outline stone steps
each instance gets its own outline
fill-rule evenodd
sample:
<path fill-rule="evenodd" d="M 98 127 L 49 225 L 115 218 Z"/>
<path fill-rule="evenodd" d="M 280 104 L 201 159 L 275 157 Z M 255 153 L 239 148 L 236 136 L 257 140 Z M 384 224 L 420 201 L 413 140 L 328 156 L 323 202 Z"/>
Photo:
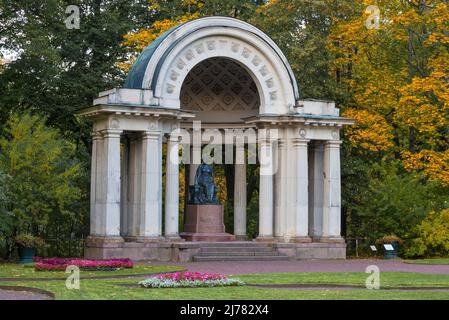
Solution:
<path fill-rule="evenodd" d="M 193 257 L 193 261 L 198 262 L 203 262 L 236 261 L 286 261 L 290 260 L 289 257 L 282 255 L 259 256 L 227 256 L 223 255 L 215 256 L 200 256 L 198 255 Z"/>
<path fill-rule="evenodd" d="M 258 242 L 248 241 L 227 241 L 225 242 L 201 242 L 201 246 L 202 248 L 209 247 L 231 247 L 235 248 L 235 247 L 239 248 L 244 247 L 249 247 L 253 248 L 258 247 L 264 247 L 273 248 L 271 244 L 269 243 Z"/>
<path fill-rule="evenodd" d="M 258 252 L 275 252 L 274 248 L 270 247 L 205 247 L 201 248 L 201 253 L 209 253 L 220 252 L 224 253 L 226 252 L 233 253 L 237 253 Z"/>
<path fill-rule="evenodd" d="M 230 251 L 226 252 L 218 251 L 211 251 L 209 252 L 201 252 L 197 255 L 200 256 L 222 256 L 220 255 L 227 256 L 273 256 L 282 255 L 275 251 L 257 252 L 251 252 L 253 251 L 247 252 L 234 252 Z"/>
<path fill-rule="evenodd" d="M 193 257 L 193 261 L 200 262 L 227 261 L 285 261 L 290 259 L 286 255 L 279 253 L 270 243 L 246 242 L 223 242 L 219 243 L 208 243 L 202 246 L 199 253 Z"/>

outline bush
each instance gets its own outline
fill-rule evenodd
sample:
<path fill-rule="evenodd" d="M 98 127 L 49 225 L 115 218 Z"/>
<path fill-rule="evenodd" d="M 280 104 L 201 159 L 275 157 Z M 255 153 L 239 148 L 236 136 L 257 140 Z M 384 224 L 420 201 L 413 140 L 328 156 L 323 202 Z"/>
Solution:
<path fill-rule="evenodd" d="M 382 244 L 380 245 L 386 244 L 390 244 L 394 241 L 395 241 L 402 245 L 403 244 L 403 240 L 395 235 L 393 234 L 389 235 L 387 235 L 380 238 L 376 240 L 376 244 Z"/>
<path fill-rule="evenodd" d="M 419 175 L 403 172 L 397 163 L 373 166 L 366 184 L 366 189 L 357 206 L 355 206 L 360 222 L 357 229 L 357 235 L 368 239 L 373 242 L 385 235 L 394 234 L 403 239 L 409 239 L 413 237 L 413 228 L 423 221 L 429 211 L 438 211 L 444 209 L 447 205 L 447 195 L 448 189 L 435 182 L 430 182 Z"/>
<path fill-rule="evenodd" d="M 15 240 L 16 244 L 22 247 L 31 248 L 35 248 L 43 246 L 45 243 L 43 239 L 39 238 L 27 233 L 22 233 L 15 237 Z"/>
<path fill-rule="evenodd" d="M 416 238 L 412 240 L 405 253 L 407 257 L 414 257 L 449 256 L 449 209 L 445 209 L 439 212 L 430 212 L 422 222 L 415 228 Z"/>

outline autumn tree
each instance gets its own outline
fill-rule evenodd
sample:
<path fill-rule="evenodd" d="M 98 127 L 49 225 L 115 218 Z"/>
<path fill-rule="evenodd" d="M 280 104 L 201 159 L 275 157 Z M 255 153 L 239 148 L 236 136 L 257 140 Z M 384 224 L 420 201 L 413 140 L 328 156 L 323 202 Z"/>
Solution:
<path fill-rule="evenodd" d="M 449 185 L 449 177 L 447 170 L 449 163 L 448 145 L 449 67 L 449 7 L 446 1 L 397 1 L 378 1 L 380 17 L 377 25 L 370 20 L 373 11 L 362 11 L 368 7 L 369 1 L 359 1 L 360 15 L 348 21 L 340 21 L 335 27 L 329 41 L 329 48 L 335 54 L 334 71 L 350 98 L 343 102 L 344 115 L 357 119 L 357 125 L 349 129 L 348 138 L 352 146 L 362 153 L 388 155 L 401 160 L 407 170 L 422 170 L 429 178 Z"/>

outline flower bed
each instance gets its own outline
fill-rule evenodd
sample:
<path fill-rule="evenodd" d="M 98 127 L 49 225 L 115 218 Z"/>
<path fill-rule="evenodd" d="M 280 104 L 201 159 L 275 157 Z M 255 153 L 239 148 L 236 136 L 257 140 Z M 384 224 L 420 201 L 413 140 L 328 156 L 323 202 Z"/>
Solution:
<path fill-rule="evenodd" d="M 240 286 L 245 284 L 238 279 L 229 278 L 225 275 L 194 272 L 177 272 L 175 273 L 159 274 L 139 282 L 138 285 L 145 288 L 176 288 L 199 287 L 235 286 Z"/>
<path fill-rule="evenodd" d="M 126 268 L 133 268 L 133 262 L 129 259 L 120 259 L 98 260 L 88 260 L 76 258 L 44 258 L 34 257 L 33 260 L 35 262 L 34 266 L 36 271 L 65 271 L 68 266 L 76 266 L 83 270 L 99 270 L 103 271 L 108 270 L 114 270 Z"/>

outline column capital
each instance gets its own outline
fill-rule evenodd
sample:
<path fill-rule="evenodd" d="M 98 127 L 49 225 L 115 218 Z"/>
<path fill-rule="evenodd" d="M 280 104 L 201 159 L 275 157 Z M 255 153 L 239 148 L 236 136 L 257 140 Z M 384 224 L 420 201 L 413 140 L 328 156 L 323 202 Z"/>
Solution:
<path fill-rule="evenodd" d="M 310 141 L 311 140 L 302 138 L 296 137 L 294 138 L 292 138 L 293 146 L 296 147 L 307 147 Z"/>
<path fill-rule="evenodd" d="M 104 138 L 119 138 L 123 131 L 119 129 L 106 129 L 101 131 L 101 134 L 102 132 Z"/>
<path fill-rule="evenodd" d="M 168 134 L 167 138 L 167 142 L 178 142 L 179 144 L 180 140 L 180 136 L 177 134 Z"/>
<path fill-rule="evenodd" d="M 278 147 L 281 148 L 287 147 L 286 146 L 286 139 L 282 138 L 277 138 L 279 139 L 274 139 L 273 142 L 276 141 L 277 141 Z"/>
<path fill-rule="evenodd" d="M 91 134 L 92 140 L 99 140 L 103 138 L 103 134 L 99 131 L 95 131 L 91 132 Z"/>
<path fill-rule="evenodd" d="M 259 139 L 259 144 L 270 145 L 275 141 L 278 140 L 270 137 L 262 137 L 260 138 Z"/>
<path fill-rule="evenodd" d="M 161 134 L 161 132 L 159 131 L 143 131 L 142 134 L 142 139 L 154 140 L 158 140 L 160 138 Z"/>
<path fill-rule="evenodd" d="M 325 142 L 325 146 L 328 147 L 337 147 L 339 148 L 342 143 L 342 141 L 340 140 L 326 140 Z"/>

